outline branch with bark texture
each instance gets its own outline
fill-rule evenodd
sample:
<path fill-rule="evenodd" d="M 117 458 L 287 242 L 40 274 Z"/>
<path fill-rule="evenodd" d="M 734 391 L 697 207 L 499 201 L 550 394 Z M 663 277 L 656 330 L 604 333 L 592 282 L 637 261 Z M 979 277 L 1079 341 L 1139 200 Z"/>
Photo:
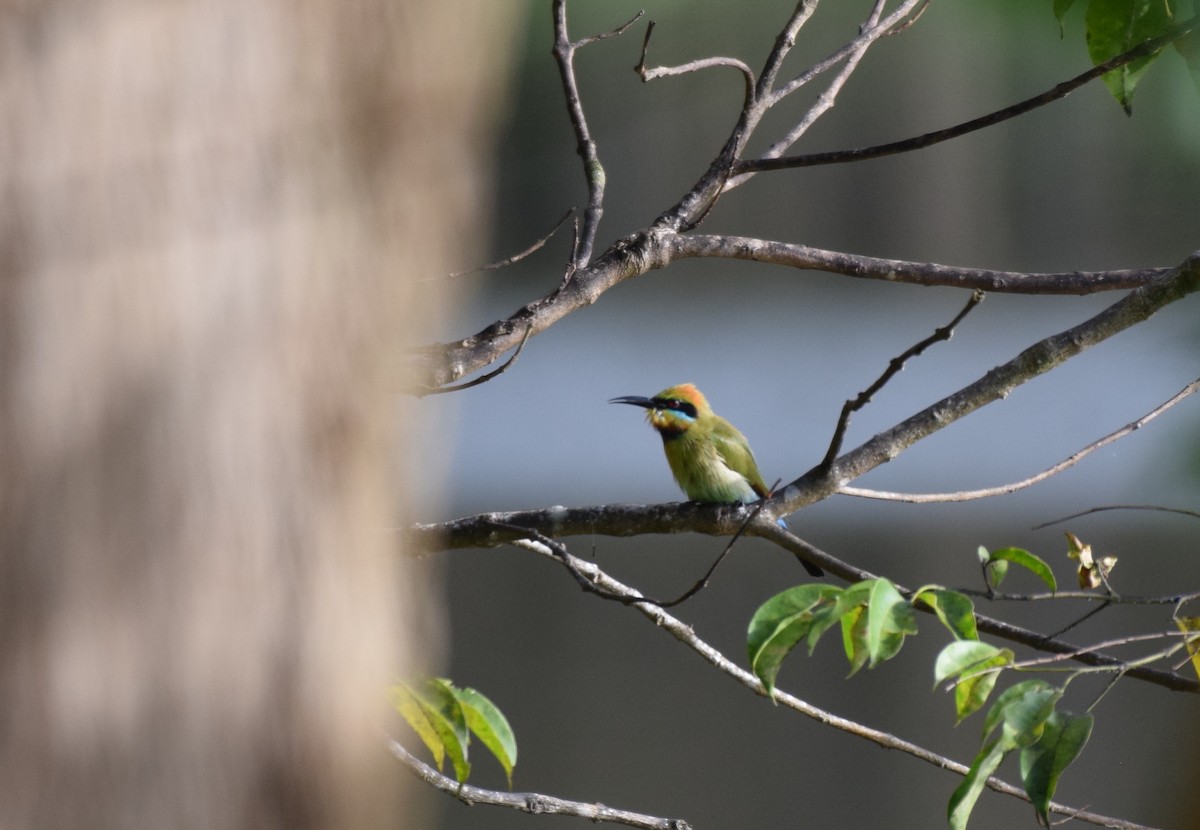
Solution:
<path fill-rule="evenodd" d="M 610 32 L 572 42 L 567 31 L 566 0 L 555 0 L 553 6 L 556 59 L 588 189 L 588 204 L 564 285 L 465 339 L 423 347 L 409 357 L 407 387 L 418 388 L 445 386 L 496 362 L 525 336 L 535 337 L 571 313 L 593 303 L 618 283 L 688 257 L 717 257 L 766 262 L 797 268 L 921 285 L 940 285 L 999 292 L 1042 294 L 1084 294 L 1143 286 L 1165 273 L 1161 268 L 1049 274 L 1020 273 L 880 259 L 815 249 L 796 243 L 732 237 L 686 235 L 714 206 L 719 195 L 773 164 L 783 164 L 782 153 L 796 142 L 820 115 L 827 112 L 864 52 L 879 39 L 904 27 L 921 5 L 920 0 L 907 0 L 885 17 L 883 1 L 875 4 L 854 40 L 792 79 L 779 83 L 779 69 L 818 2 L 801 0 L 785 24 L 755 81 L 753 72 L 742 64 L 749 88 L 737 122 L 719 155 L 689 191 L 645 229 L 622 236 L 594 260 L 592 251 L 602 213 L 605 177 L 598 150 L 590 132 L 575 77 L 573 60 L 576 49 L 625 31 L 637 18 Z M 838 65 L 842 67 L 813 106 L 754 162 L 744 162 L 739 156 L 771 107 Z M 952 129 L 886 148 L 890 152 L 909 151 L 968 132 L 999 116 L 1010 117 L 1058 99 L 1099 75 L 1095 68 L 1037 97 Z M 1142 44 L 1103 65 L 1110 70 L 1132 62 L 1153 46 Z M 645 79 L 674 73 L 644 66 L 649 34 L 637 70 Z M 702 59 L 687 66 L 695 71 L 715 64 Z M 1169 36 L 1176 39 L 1193 25 L 1190 21 Z M 855 151 L 831 160 L 853 160 Z"/>

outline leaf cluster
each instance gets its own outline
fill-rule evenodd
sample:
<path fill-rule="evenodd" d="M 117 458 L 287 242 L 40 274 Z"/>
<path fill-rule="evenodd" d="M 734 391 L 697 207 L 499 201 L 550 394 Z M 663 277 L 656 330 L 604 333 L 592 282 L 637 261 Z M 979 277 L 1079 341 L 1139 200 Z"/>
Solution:
<path fill-rule="evenodd" d="M 984 707 L 1003 669 L 1014 668 L 1015 652 L 979 640 L 973 602 L 965 594 L 934 585 L 922 587 L 906 598 L 888 578 L 876 577 L 842 588 L 820 583 L 802 584 L 779 593 L 762 604 L 749 621 L 747 648 L 752 671 L 774 697 L 776 678 L 785 658 L 802 642 L 811 654 L 823 634 L 839 625 L 851 674 L 897 656 L 906 637 L 917 633 L 915 607 L 926 606 L 955 638 L 937 656 L 934 668 L 934 685 L 952 684 L 956 717 L 959 722 Z M 972 809 L 987 780 L 1008 753 L 1019 750 L 1022 781 L 1040 821 L 1048 822 L 1049 806 L 1062 771 L 1077 757 L 1091 732 L 1092 716 L 1073 714 L 1056 707 L 1066 690 L 1037 679 L 1020 682 L 998 695 L 985 717 L 981 747 L 968 774 L 949 800 L 948 815 L 952 829 L 965 828 Z M 1055 578 L 1044 561 L 1028 551 L 1010 547 L 992 553 L 980 548 L 980 558 L 992 586 L 1001 582 L 1010 563 L 1026 567 L 1055 590 Z"/>
<path fill-rule="evenodd" d="M 389 688 L 389 697 L 394 708 L 414 730 L 432 754 L 438 770 L 442 768 L 445 758 L 449 757 L 458 783 L 466 782 L 471 770 L 468 754 L 471 735 L 477 737 L 499 762 L 504 769 L 510 789 L 512 785 L 512 772 L 518 754 L 514 733 L 500 709 L 481 693 L 471 688 L 458 688 L 446 679 L 428 678 L 416 685 L 399 683 Z"/>

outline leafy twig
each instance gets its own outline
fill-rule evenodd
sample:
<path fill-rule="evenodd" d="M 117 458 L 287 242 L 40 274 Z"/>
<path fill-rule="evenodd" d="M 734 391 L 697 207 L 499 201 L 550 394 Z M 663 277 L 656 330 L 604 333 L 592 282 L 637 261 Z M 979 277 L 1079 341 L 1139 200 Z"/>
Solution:
<path fill-rule="evenodd" d="M 964 776 L 968 771 L 967 766 L 886 732 L 841 717 L 812 705 L 778 688 L 770 695 L 758 678 L 735 664 L 717 649 L 699 637 L 693 628 L 659 607 L 636 600 L 630 604 L 657 626 L 694 651 L 716 669 L 757 694 L 770 698 L 777 704 L 825 724 L 867 740 L 881 747 L 897 750 L 938 767 Z M 1089 823 L 1125 830 L 1151 830 L 1143 825 L 1052 803 L 1048 809 L 1059 814 L 1068 815 Z M 573 567 L 587 574 L 591 582 L 614 594 L 628 593 L 631 597 L 641 597 L 637 591 L 609 576 L 595 564 L 576 560 Z M 987 786 L 994 791 L 1028 801 L 1025 791 L 994 777 L 987 779 Z M 538 552 L 562 563 L 559 556 L 546 551 Z"/>

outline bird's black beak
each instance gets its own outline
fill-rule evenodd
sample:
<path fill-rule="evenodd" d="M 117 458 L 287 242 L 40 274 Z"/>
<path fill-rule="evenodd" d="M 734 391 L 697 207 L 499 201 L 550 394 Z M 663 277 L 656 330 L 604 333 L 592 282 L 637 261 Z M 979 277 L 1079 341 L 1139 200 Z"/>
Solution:
<path fill-rule="evenodd" d="M 640 396 L 624 396 L 611 399 L 608 401 L 610 404 L 615 403 L 633 405 L 648 409 L 654 409 L 657 405 L 653 399 Z"/>

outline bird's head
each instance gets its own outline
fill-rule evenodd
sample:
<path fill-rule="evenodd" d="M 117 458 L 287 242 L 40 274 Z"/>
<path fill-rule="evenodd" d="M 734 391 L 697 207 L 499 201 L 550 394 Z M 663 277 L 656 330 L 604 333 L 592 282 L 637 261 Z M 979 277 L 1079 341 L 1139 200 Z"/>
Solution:
<path fill-rule="evenodd" d="M 652 426 L 660 432 L 666 434 L 676 434 L 684 432 L 699 420 L 711 415 L 712 410 L 703 394 L 692 384 L 686 383 L 667 388 L 653 397 L 628 396 L 613 398 L 608 402 L 634 405 L 647 409 L 647 419 Z"/>

